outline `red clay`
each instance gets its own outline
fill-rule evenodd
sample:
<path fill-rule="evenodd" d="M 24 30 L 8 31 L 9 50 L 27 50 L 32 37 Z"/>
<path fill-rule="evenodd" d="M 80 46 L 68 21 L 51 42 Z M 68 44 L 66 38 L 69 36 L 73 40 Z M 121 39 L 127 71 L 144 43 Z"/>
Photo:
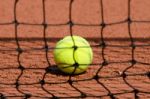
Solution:
<path fill-rule="evenodd" d="M 21 65 L 25 68 L 22 72 L 18 69 L 19 65 L 17 58 L 19 53 L 15 49 L 18 47 L 16 43 L 15 34 L 15 24 L 4 25 L 3 23 L 10 23 L 14 21 L 14 15 L 13 11 L 15 0 L 0 0 L 0 61 L 0 93 L 6 96 L 23 96 L 26 94 L 32 94 L 33 97 L 29 99 L 45 99 L 45 97 L 52 97 L 51 93 L 52 94 L 58 97 L 72 97 L 77 98 L 82 95 L 78 90 L 82 92 L 87 95 L 87 99 L 99 99 L 98 95 L 101 96 L 101 99 L 110 99 L 109 93 L 107 89 L 109 89 L 111 93 L 122 93 L 113 96 L 119 99 L 134 99 L 135 97 L 133 92 L 133 88 L 139 90 L 138 96 L 142 99 L 150 99 L 150 80 L 147 76 L 141 75 L 128 76 L 124 78 L 122 74 L 126 68 L 126 75 L 141 74 L 145 73 L 150 72 L 150 46 L 137 46 L 134 51 L 134 58 L 137 62 L 146 63 L 144 64 L 136 63 L 135 65 L 128 69 L 127 68 L 131 66 L 132 54 L 132 47 L 130 47 L 131 41 L 129 33 L 127 21 L 119 24 L 110 25 L 106 25 L 103 31 L 103 37 L 106 44 L 106 48 L 104 48 L 104 57 L 109 64 L 100 69 L 104 61 L 102 54 L 103 46 L 93 47 L 94 57 L 92 65 L 89 68 L 84 74 L 73 76 L 70 79 L 76 82 L 72 82 L 72 87 L 67 81 L 69 80 L 69 76 L 63 75 L 57 70 L 56 65 L 53 58 L 53 49 L 56 43 L 65 36 L 70 35 L 70 31 L 69 27 L 66 23 L 69 21 L 69 6 L 70 0 L 45 0 L 45 20 L 47 24 L 66 24 L 65 25 L 51 26 L 49 25 L 46 29 L 46 35 L 47 43 L 50 49 L 47 54 L 48 54 L 48 60 L 53 71 L 46 73 L 45 69 L 49 66 L 47 60 L 45 49 L 41 49 L 45 46 L 44 39 L 44 33 L 43 35 L 44 25 L 29 25 L 19 24 L 17 28 L 18 35 L 20 48 L 24 51 L 20 55 L 19 60 Z M 92 24 L 97 25 L 102 22 L 102 13 L 100 3 L 101 0 L 74 0 L 72 7 L 72 19 L 73 23 L 78 24 Z M 17 20 L 19 23 L 42 24 L 43 20 L 42 0 L 18 0 L 16 11 Z M 104 20 L 106 24 L 114 23 L 126 20 L 128 16 L 128 0 L 103 0 Z M 78 35 L 83 37 L 87 39 L 92 46 L 100 45 L 102 36 L 100 32 L 103 26 L 88 26 L 74 25 L 72 29 L 73 35 Z M 135 44 L 139 45 L 148 44 L 150 45 L 150 32 L 150 26 L 148 22 L 134 23 L 134 21 L 131 25 L 131 33 Z M 150 9 L 150 0 L 131 0 L 131 19 L 139 21 L 150 21 L 150 13 L 148 12 Z M 42 86 L 39 82 L 43 79 L 44 73 L 45 75 L 44 80 L 46 84 Z M 16 90 L 15 85 L 17 78 L 20 85 Z M 21 99 L 24 97 L 8 97 L 8 99 Z M 96 80 L 92 78 L 96 75 L 96 74 L 102 78 Z M 126 47 L 115 47 L 110 45 L 124 46 Z M 32 50 L 36 48 L 40 50 Z M 113 78 L 106 78 L 108 77 L 115 77 Z M 144 93 L 141 92 L 148 92 Z"/>

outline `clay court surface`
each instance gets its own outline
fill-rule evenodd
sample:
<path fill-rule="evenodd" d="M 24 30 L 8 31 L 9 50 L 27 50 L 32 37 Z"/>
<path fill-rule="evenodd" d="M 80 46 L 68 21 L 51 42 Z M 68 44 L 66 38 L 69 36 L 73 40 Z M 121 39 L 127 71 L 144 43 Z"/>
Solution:
<path fill-rule="evenodd" d="M 74 3 L 69 0 L 19 0 L 15 2 L 17 0 L 0 0 L 0 99 L 40 99 L 47 99 L 56 97 L 60 98 L 77 99 L 79 98 L 94 99 L 150 99 L 150 26 L 150 0 L 74 0 Z M 90 44 L 93 50 L 94 55 L 93 62 L 85 73 L 78 75 L 71 76 L 69 75 L 65 75 L 58 70 L 53 58 L 53 51 L 57 42 L 65 36 L 72 35 L 70 34 L 77 35 L 84 37 Z M 48 46 L 48 50 L 44 49 L 47 44 Z M 71 23 L 75 24 L 71 28 Z M 100 45 L 104 43 L 106 45 Z M 16 49 L 20 48 L 20 50 Z"/>

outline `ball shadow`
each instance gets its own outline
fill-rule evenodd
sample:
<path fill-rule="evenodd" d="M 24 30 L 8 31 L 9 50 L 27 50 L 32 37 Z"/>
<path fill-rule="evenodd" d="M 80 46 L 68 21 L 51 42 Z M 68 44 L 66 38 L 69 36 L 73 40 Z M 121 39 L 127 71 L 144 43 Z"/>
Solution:
<path fill-rule="evenodd" d="M 46 72 L 52 74 L 52 75 L 63 76 L 77 76 L 83 74 L 87 73 L 86 72 L 86 71 L 82 73 L 78 74 L 68 74 L 61 71 L 57 66 L 58 65 L 54 65 L 50 66 L 46 68 Z"/>

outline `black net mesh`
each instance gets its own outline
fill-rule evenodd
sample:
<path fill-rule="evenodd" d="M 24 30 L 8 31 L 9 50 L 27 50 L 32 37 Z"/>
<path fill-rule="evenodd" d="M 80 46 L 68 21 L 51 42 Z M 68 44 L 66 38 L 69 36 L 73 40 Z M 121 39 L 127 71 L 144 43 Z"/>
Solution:
<path fill-rule="evenodd" d="M 72 18 L 72 7 L 76 0 L 70 0 L 69 3 L 69 21 L 63 24 L 48 24 L 46 20 L 46 11 L 45 2 L 48 0 L 41 0 L 43 8 L 42 7 L 43 16 L 42 14 L 43 19 L 43 23 L 39 24 L 34 24 L 22 22 L 19 21 L 17 17 L 17 6 L 20 4 L 18 3 L 22 0 L 15 0 L 14 5 L 13 11 L 14 15 L 14 19 L 13 22 L 4 23 L 0 23 L 1 26 L 14 24 L 15 26 L 15 39 L 7 38 L 9 39 L 2 39 L 1 37 L 1 41 L 7 42 L 8 41 L 15 41 L 15 45 L 13 46 L 17 46 L 17 49 L 0 49 L 1 52 L 17 52 L 17 61 L 18 67 L 12 67 L 10 66 L 6 68 L 0 67 L 0 71 L 11 70 L 17 71 L 20 73 L 16 73 L 16 77 L 15 82 L 11 82 L 7 81 L 4 84 L 2 80 L 1 79 L 0 84 L 4 88 L 8 88 L 4 86 L 10 86 L 16 89 L 16 91 L 17 91 L 15 95 L 9 94 L 9 92 L 13 90 L 8 90 L 8 93 L 3 92 L 3 88 L 0 89 L 0 98 L 3 99 L 27 99 L 31 98 L 35 99 L 64 98 L 101 98 L 106 97 L 110 99 L 117 99 L 118 96 L 121 95 L 131 94 L 132 98 L 137 99 L 139 99 L 141 95 L 149 95 L 145 98 L 149 99 L 150 97 L 150 90 L 145 91 L 138 88 L 134 86 L 134 82 L 130 82 L 128 81 L 130 77 L 134 80 L 138 76 L 142 77 L 144 76 L 147 80 L 147 84 L 146 88 L 150 88 L 149 83 L 150 85 L 150 70 L 146 69 L 145 71 L 141 72 L 127 73 L 127 71 L 133 68 L 138 64 L 140 65 L 149 67 L 150 65 L 149 60 L 146 62 L 138 61 L 135 56 L 135 50 L 139 48 L 148 47 L 150 46 L 150 44 L 136 44 L 132 33 L 131 24 L 138 23 L 145 23 L 149 24 L 150 20 L 146 21 L 133 20 L 130 14 L 131 8 L 131 1 L 133 0 L 127 0 L 128 4 L 128 13 L 126 17 L 128 17 L 126 19 L 119 22 L 111 23 L 106 23 L 104 13 L 105 13 L 103 0 L 99 0 L 99 7 L 101 12 L 101 16 L 98 16 L 101 18 L 101 22 L 98 24 L 89 24 L 75 23 Z M 49 46 L 48 44 L 47 33 L 46 34 L 47 27 L 60 26 L 61 26 L 65 25 L 69 26 L 70 36 L 74 35 L 73 28 L 75 26 L 96 27 L 100 27 L 99 31 L 100 35 L 100 36 L 96 42 L 99 44 L 95 45 L 91 45 L 92 49 L 96 48 L 100 49 L 101 53 L 100 51 L 99 57 L 101 57 L 101 60 L 97 60 L 100 62 L 94 62 L 91 64 L 91 68 L 94 68 L 94 66 L 98 66 L 99 67 L 94 70 L 94 73 L 88 75 L 90 76 L 90 77 L 82 79 L 75 78 L 74 79 L 75 75 L 64 75 L 65 80 L 60 80 L 54 81 L 50 79 L 54 79 L 49 77 L 50 81 L 46 76 L 50 73 L 54 73 L 56 69 L 57 68 L 52 68 L 51 59 L 49 56 L 49 51 L 53 50 L 54 48 L 53 46 Z M 44 47 L 42 48 L 33 48 L 29 50 L 26 50 L 21 47 L 20 43 L 23 39 L 18 37 L 18 29 L 20 25 L 38 26 L 42 26 L 43 28 L 43 38 L 38 38 L 44 41 Z M 129 39 L 126 40 L 131 43 L 128 45 L 123 45 L 107 44 L 106 41 L 107 41 L 104 37 L 104 32 L 105 28 L 111 26 L 119 24 L 123 24 L 126 23 L 128 27 L 128 31 Z M 26 67 L 26 66 L 22 64 L 21 57 L 24 53 L 29 51 L 37 51 L 38 55 L 38 51 L 42 51 L 46 54 L 45 55 L 47 66 L 43 68 L 42 67 L 34 68 Z M 131 53 L 130 58 L 125 61 L 110 61 L 106 58 L 106 54 L 105 53 L 108 47 L 117 48 L 125 48 L 130 50 L 127 50 Z M 41 70 L 45 71 L 42 75 L 42 77 L 39 81 L 31 83 L 27 81 L 26 83 L 22 83 L 21 81 L 24 74 L 26 70 Z M 106 80 L 110 81 L 115 78 L 118 79 L 122 79 L 123 83 L 126 84 L 126 85 L 129 90 L 118 91 L 114 92 L 109 88 L 109 84 L 107 82 L 107 86 L 103 81 Z M 109 69 L 109 66 L 112 64 L 117 65 L 121 63 L 124 64 L 128 64 L 123 70 L 122 72 L 116 72 L 117 75 L 111 76 L 112 75 L 109 76 L 101 75 L 101 73 L 105 67 Z M 29 92 L 25 90 L 22 90 L 22 86 L 26 87 L 32 85 L 34 86 L 39 85 L 40 90 L 47 95 L 41 95 L 38 91 L 38 89 L 31 88 Z M 96 83 L 99 87 L 99 90 L 105 91 L 105 93 L 101 93 L 103 92 L 97 90 L 95 94 L 87 94 L 93 86 L 96 86 Z M 68 90 L 72 90 L 74 92 L 70 93 L 61 93 L 60 91 L 63 86 L 66 88 L 64 84 L 66 84 L 69 86 Z M 79 86 L 77 85 L 81 83 L 89 85 L 84 90 L 80 89 L 85 86 Z M 90 86 L 90 81 L 94 81 L 95 83 L 91 85 Z M 36 89 L 38 94 L 33 94 L 32 91 L 36 91 Z M 56 73 L 55 73 L 58 77 L 61 76 Z M 144 42 L 148 41 L 143 38 Z M 59 1 L 63 2 L 66 0 L 61 0 Z M 6 78 L 8 77 L 4 77 L 4 81 Z M 54 90 L 55 88 L 57 89 L 58 88 L 58 90 Z M 74 93 L 76 94 L 72 95 L 70 95 Z M 118 86 L 120 85 L 117 82 Z M 60 86 L 62 87 L 60 89 L 59 86 Z M 64 95 L 59 95 L 59 94 L 63 94 Z M 11 75 L 11 71 L 9 74 Z"/>

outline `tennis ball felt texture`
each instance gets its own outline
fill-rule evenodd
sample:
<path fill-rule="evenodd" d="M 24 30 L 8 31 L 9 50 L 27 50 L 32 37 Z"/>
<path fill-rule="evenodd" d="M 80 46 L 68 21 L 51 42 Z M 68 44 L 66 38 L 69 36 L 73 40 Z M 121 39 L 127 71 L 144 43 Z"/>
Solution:
<path fill-rule="evenodd" d="M 89 43 L 83 38 L 79 36 L 67 36 L 61 40 L 56 44 L 56 48 L 54 50 L 54 59 L 59 69 L 63 72 L 69 74 L 79 74 L 85 72 L 90 64 L 92 63 L 93 57 L 93 53 Z"/>

